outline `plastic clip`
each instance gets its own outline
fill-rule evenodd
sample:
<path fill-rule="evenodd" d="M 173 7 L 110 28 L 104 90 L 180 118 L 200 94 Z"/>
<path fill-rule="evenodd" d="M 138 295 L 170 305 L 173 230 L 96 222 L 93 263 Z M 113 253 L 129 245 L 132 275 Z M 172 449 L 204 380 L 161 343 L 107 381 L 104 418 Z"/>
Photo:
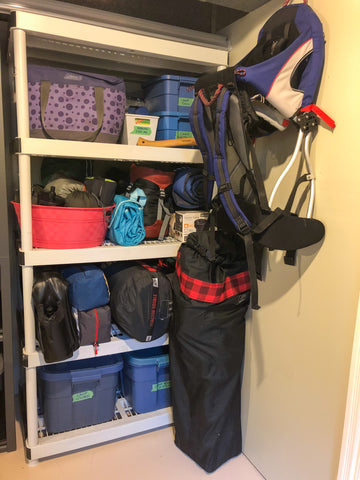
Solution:
<path fill-rule="evenodd" d="M 305 132 L 305 133 L 316 129 L 320 121 L 319 117 L 313 112 L 309 111 L 310 112 L 303 112 L 297 115 L 294 119 L 295 123 L 297 123 L 302 131 Z"/>

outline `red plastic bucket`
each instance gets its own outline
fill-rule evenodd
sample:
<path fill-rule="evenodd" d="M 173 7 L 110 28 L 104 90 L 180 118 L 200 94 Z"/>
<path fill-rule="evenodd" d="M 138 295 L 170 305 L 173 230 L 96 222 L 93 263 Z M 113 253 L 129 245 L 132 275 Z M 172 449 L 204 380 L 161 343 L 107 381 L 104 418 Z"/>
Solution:
<path fill-rule="evenodd" d="M 58 249 L 87 248 L 101 245 L 104 241 L 108 225 L 114 206 L 99 208 L 86 208 L 60 207 L 37 205 L 32 205 L 32 231 L 33 247 L 43 248 Z M 14 207 L 21 228 L 20 209 L 20 204 L 16 202 L 11 202 Z"/>

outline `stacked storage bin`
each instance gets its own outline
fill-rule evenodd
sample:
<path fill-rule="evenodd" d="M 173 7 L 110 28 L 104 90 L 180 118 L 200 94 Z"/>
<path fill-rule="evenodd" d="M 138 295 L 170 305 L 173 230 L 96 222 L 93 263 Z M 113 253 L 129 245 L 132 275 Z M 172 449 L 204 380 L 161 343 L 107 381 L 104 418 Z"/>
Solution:
<path fill-rule="evenodd" d="M 171 405 L 171 392 L 169 364 L 168 346 L 158 347 L 126 353 L 124 355 L 124 367 L 122 372 L 123 382 L 123 392 L 126 399 L 132 406 L 137 413 L 145 413 L 167 407 Z"/>
<path fill-rule="evenodd" d="M 113 418 L 116 401 L 116 392 L 120 382 L 119 375 L 123 367 L 123 362 L 121 354 L 104 357 L 86 359 L 75 362 L 67 362 L 44 366 L 39 369 L 39 379 L 41 406 L 43 410 L 45 423 L 48 433 L 57 433 L 109 421 Z"/>
<path fill-rule="evenodd" d="M 156 136 L 156 140 L 165 140 L 192 137 L 189 116 L 190 109 L 194 99 L 194 85 L 197 79 L 193 77 L 169 75 L 163 75 L 152 80 L 143 85 L 144 93 L 145 105 L 148 110 L 159 118 Z"/>

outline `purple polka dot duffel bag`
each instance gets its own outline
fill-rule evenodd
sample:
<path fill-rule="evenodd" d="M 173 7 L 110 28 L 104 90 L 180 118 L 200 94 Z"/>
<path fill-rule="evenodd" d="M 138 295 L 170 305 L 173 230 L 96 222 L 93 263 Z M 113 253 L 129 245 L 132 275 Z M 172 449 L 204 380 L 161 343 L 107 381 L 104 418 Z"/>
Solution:
<path fill-rule="evenodd" d="M 29 115 L 30 136 L 37 138 L 48 138 L 64 140 L 91 141 L 107 143 L 117 143 L 119 138 L 125 115 L 126 97 L 124 80 L 118 77 L 38 65 L 28 65 L 28 81 Z"/>

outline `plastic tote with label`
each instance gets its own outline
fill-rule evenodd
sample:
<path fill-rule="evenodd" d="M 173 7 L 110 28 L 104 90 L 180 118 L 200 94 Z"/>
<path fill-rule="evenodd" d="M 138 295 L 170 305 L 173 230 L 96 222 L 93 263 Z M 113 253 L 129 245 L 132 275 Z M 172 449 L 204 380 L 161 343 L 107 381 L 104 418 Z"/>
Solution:
<path fill-rule="evenodd" d="M 119 374 L 123 366 L 121 355 L 110 356 L 60 363 L 39 368 L 40 389 L 45 423 L 48 433 L 57 433 L 109 421 L 113 418 L 116 400 L 116 393 L 119 383 Z"/>
<path fill-rule="evenodd" d="M 157 129 L 158 121 L 159 117 L 150 115 L 141 115 L 125 113 L 125 119 L 124 126 L 121 139 L 122 144 L 136 145 L 139 138 L 141 137 L 147 140 L 155 140 Z"/>
<path fill-rule="evenodd" d="M 157 347 L 124 354 L 123 386 L 125 398 L 131 405 L 137 413 L 142 413 L 157 410 L 171 405 L 170 393 L 169 358 L 166 347 Z"/>

